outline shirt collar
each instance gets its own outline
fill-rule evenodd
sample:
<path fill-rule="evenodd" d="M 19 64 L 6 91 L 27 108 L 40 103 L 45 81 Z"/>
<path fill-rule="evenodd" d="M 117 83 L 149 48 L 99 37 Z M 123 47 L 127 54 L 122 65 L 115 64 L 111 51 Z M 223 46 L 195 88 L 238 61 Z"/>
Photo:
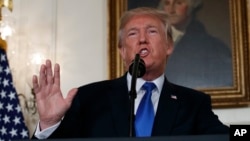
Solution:
<path fill-rule="evenodd" d="M 185 31 L 181 31 L 172 26 L 171 29 L 172 27 L 172 32 L 173 40 L 175 44 L 182 38 L 185 33 Z"/>
<path fill-rule="evenodd" d="M 163 87 L 164 79 L 164 74 L 161 75 L 161 76 L 157 78 L 152 81 L 149 82 L 153 82 L 156 86 L 159 93 L 161 93 L 162 87 Z M 137 92 L 141 89 L 142 85 L 146 82 L 145 80 L 141 78 L 137 78 L 136 85 L 136 90 Z M 131 83 L 132 77 L 130 73 L 127 73 L 127 82 L 129 92 L 131 88 Z"/>

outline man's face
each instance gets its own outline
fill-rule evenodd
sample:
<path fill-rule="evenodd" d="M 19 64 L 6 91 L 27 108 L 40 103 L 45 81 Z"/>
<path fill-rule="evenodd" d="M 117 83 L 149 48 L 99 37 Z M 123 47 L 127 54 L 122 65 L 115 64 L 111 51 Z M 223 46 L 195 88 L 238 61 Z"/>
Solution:
<path fill-rule="evenodd" d="M 177 26 L 177 27 L 182 25 L 185 24 L 185 23 L 188 19 L 190 15 L 189 6 L 189 1 L 187 0 L 164 0 L 164 10 L 167 14 L 169 18 L 170 22 L 171 25 L 176 26 Z"/>
<path fill-rule="evenodd" d="M 131 18 L 125 26 L 123 31 L 122 38 L 121 46 L 119 51 L 125 63 L 126 69 L 128 69 L 128 68 L 135 56 L 135 54 L 139 53 L 141 58 L 144 60 L 146 67 L 146 73 L 149 72 L 158 73 L 162 74 L 164 72 L 166 63 L 166 59 L 168 55 L 172 53 L 172 48 L 173 50 L 172 44 L 167 41 L 166 36 L 164 31 L 165 29 L 163 25 L 160 20 L 154 17 L 147 15 L 141 15 L 139 16 L 135 16 Z"/>

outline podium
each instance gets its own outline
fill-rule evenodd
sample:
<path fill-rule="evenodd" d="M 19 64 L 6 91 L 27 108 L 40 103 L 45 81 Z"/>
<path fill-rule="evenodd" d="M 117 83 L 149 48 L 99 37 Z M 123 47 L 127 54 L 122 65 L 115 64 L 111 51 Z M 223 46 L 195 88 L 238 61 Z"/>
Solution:
<path fill-rule="evenodd" d="M 229 137 L 231 137 L 227 134 L 222 134 L 224 135 L 194 135 L 170 136 L 154 137 L 150 137 L 146 138 L 142 137 L 138 138 L 134 137 L 116 138 L 118 137 L 110 138 L 80 138 L 62 139 L 48 139 L 44 141 L 229 141 Z"/>

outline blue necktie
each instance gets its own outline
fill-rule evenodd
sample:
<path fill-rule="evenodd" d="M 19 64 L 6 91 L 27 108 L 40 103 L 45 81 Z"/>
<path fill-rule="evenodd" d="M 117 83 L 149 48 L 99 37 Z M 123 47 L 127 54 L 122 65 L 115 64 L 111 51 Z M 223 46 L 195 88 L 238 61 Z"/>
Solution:
<path fill-rule="evenodd" d="M 142 99 L 140 103 L 136 114 L 135 123 L 135 128 L 136 136 L 139 137 L 144 137 L 151 136 L 152 129 L 154 120 L 154 110 L 153 105 L 151 99 L 152 94 L 152 90 L 156 87 L 154 83 L 148 82 L 147 82 L 141 87 L 145 90 L 146 90 L 145 94 Z"/>

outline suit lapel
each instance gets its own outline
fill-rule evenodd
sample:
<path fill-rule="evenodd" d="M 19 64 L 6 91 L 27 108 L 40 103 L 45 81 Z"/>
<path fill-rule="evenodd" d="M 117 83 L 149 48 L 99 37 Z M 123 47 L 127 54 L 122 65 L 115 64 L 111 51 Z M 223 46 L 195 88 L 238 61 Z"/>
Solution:
<path fill-rule="evenodd" d="M 170 135 L 172 127 L 174 124 L 176 117 L 179 105 L 178 98 L 174 89 L 170 83 L 165 79 L 159 102 L 155 118 L 153 130 L 152 134 L 153 136 L 157 136 Z M 117 134 L 117 136 L 129 136 L 129 97 L 127 85 L 126 75 L 124 75 L 124 76 L 120 78 L 113 81 L 114 84 L 110 91 L 110 98 L 112 106 L 112 115 L 114 123 L 114 127 Z"/>
<path fill-rule="evenodd" d="M 178 98 L 173 89 L 171 84 L 168 82 L 167 81 L 165 77 L 164 85 L 161 94 L 157 110 L 155 118 L 153 130 L 152 135 L 155 136 L 170 135 L 171 133 L 172 126 L 174 125 L 179 105 Z"/>
<path fill-rule="evenodd" d="M 126 78 L 125 76 L 121 77 L 121 78 L 114 80 L 114 87 L 112 87 L 110 92 L 110 96 L 112 107 L 112 116 L 113 118 L 115 131 L 117 132 L 117 136 L 128 136 L 129 134 L 129 97 L 127 85 Z"/>

